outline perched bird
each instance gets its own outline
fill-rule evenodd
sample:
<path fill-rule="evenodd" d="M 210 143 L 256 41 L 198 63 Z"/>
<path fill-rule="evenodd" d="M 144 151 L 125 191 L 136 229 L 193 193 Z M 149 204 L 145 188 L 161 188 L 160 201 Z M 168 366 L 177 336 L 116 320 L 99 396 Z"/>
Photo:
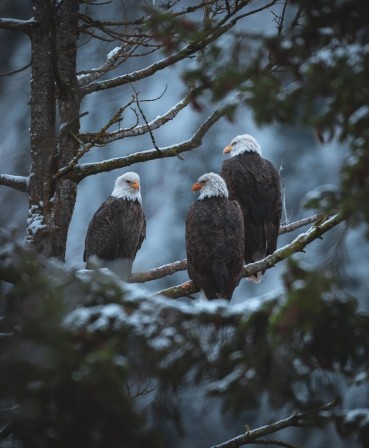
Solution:
<path fill-rule="evenodd" d="M 187 268 L 189 276 L 208 299 L 222 298 L 230 300 L 234 290 L 240 281 L 243 265 L 244 231 L 242 213 L 238 202 L 228 200 L 228 192 L 224 180 L 218 175 L 214 173 L 208 173 L 201 176 L 192 187 L 193 192 L 200 191 L 200 195 L 190 208 L 186 220 L 186 234 Z"/>
<path fill-rule="evenodd" d="M 130 275 L 134 259 L 146 235 L 146 225 L 145 216 L 142 207 L 142 200 L 140 190 L 140 179 L 137 173 L 131 172 L 127 172 L 116 179 L 115 185 L 111 195 L 99 208 L 93 216 L 89 225 L 86 236 L 83 260 L 87 263 L 90 256 L 94 255 L 101 259 L 108 267 L 112 266 L 114 261 L 119 260 L 120 265 L 124 270 L 123 274 Z"/>
<path fill-rule="evenodd" d="M 278 172 L 270 161 L 263 159 L 260 146 L 252 136 L 246 134 L 237 136 L 223 150 L 223 154 L 229 154 L 230 158 L 222 163 L 221 175 L 226 182 L 231 200 L 235 200 L 240 204 L 244 219 L 245 240 L 244 255 L 244 260 L 246 264 L 258 261 L 276 250 L 279 231 L 282 207 L 281 191 Z M 247 279 L 260 283 L 265 271 L 255 274 Z"/>

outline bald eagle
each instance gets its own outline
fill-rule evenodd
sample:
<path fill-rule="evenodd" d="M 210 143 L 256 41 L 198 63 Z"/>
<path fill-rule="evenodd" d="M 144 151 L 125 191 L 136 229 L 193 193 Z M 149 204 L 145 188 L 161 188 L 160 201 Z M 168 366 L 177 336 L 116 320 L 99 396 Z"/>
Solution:
<path fill-rule="evenodd" d="M 230 199 L 235 200 L 240 204 L 243 214 L 245 235 L 244 260 L 246 264 L 258 261 L 276 250 L 280 224 L 282 205 L 280 184 L 278 173 L 270 161 L 263 159 L 260 146 L 252 136 L 246 134 L 237 136 L 223 150 L 223 154 L 229 154 L 230 158 L 224 161 L 222 165 L 221 174 L 227 185 Z M 255 282 L 260 282 L 265 270 L 247 278 Z"/>
<path fill-rule="evenodd" d="M 126 275 L 131 273 L 134 259 L 146 235 L 146 225 L 145 216 L 142 207 L 142 200 L 140 190 L 140 179 L 137 173 L 131 172 L 127 172 L 116 179 L 115 185 L 111 195 L 99 208 L 93 216 L 89 225 L 86 236 L 83 260 L 87 263 L 90 256 L 94 255 L 103 260 L 105 265 L 112 266 L 112 262 L 119 259 Z"/>
<path fill-rule="evenodd" d="M 243 265 L 244 231 L 242 213 L 238 202 L 228 200 L 228 192 L 224 180 L 218 175 L 214 173 L 208 173 L 201 176 L 192 187 L 192 192 L 201 191 L 198 200 L 190 207 L 186 220 L 186 236 L 187 268 L 189 276 L 208 299 L 222 298 L 230 300 L 234 290 L 240 281 Z"/>

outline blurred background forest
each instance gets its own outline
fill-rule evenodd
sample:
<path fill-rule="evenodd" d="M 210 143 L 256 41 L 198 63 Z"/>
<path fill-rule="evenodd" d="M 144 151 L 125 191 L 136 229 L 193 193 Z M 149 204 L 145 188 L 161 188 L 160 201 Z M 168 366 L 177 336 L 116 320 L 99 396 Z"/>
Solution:
<path fill-rule="evenodd" d="M 282 341 L 263 367 L 268 371 L 252 390 L 242 395 L 237 387 L 223 385 L 228 395 L 214 392 L 208 396 L 209 383 L 203 377 L 193 384 L 190 369 L 174 384 L 168 379 L 172 389 L 150 394 L 137 393 L 140 409 L 149 406 L 150 412 L 146 417 L 146 435 L 137 446 L 200 447 L 222 442 L 241 432 L 246 424 L 254 428 L 281 418 L 297 407 L 303 408 L 328 402 L 338 394 L 342 400 L 340 410 L 315 422 L 305 429 L 289 429 L 282 439 L 306 448 L 327 447 L 360 447 L 369 445 L 369 392 L 365 349 L 369 343 L 368 322 L 368 277 L 369 267 L 366 223 L 358 220 L 351 227 L 345 222 L 307 247 L 306 253 L 297 254 L 268 271 L 260 285 L 242 280 L 235 293 L 230 306 L 240 306 L 250 316 L 258 310 L 260 320 L 273 314 L 270 325 L 282 325 L 283 306 L 290 300 L 300 299 L 309 311 L 296 325 L 302 326 L 295 330 L 287 324 L 279 337 L 304 338 L 291 350 L 290 342 Z M 182 154 L 182 159 L 175 157 L 150 161 L 128 168 L 139 173 L 147 225 L 147 236 L 134 262 L 134 272 L 141 272 L 185 258 L 184 222 L 193 199 L 191 185 L 203 172 L 219 172 L 223 159 L 222 150 L 236 134 L 252 134 L 262 146 L 263 156 L 280 168 L 286 197 L 287 221 L 296 221 L 320 210 L 321 204 L 307 210 L 304 204 L 324 191 L 342 191 L 342 169 L 353 156 L 348 143 L 337 133 L 324 144 L 313 126 L 291 120 L 267 120 L 254 113 L 249 103 L 239 107 L 231 118 L 218 121 L 204 137 L 201 148 Z M 25 176 L 29 174 L 30 158 L 28 150 L 30 119 L 27 103 L 30 96 L 30 67 L 11 76 L 0 76 L 0 143 L 1 173 Z M 72 272 L 85 266 L 82 260 L 85 233 L 92 215 L 111 192 L 116 177 L 129 169 L 123 169 L 88 177 L 79 184 L 77 201 L 68 235 L 66 265 Z M 134 87 L 146 101 L 141 104 L 148 121 L 160 116 L 187 92 L 182 74 L 192 68 L 193 60 L 185 60 L 173 68 L 158 72 L 150 79 L 136 82 Z M 214 105 L 210 95 L 199 98 L 201 108 L 190 107 L 181 112 L 180 120 L 171 122 L 155 131 L 155 141 L 160 148 L 188 139 L 210 113 Z M 123 89 L 112 89 L 86 97 L 80 110 L 90 112 L 81 119 L 82 132 L 100 129 L 122 104 L 121 94 L 127 100 L 134 92 L 129 85 Z M 28 207 L 27 195 L 0 185 L 0 227 L 11 230 L 13 241 L 24 239 Z M 30 42 L 23 34 L 0 30 L 0 73 L 12 72 L 30 62 Z M 152 148 L 151 136 L 147 134 L 97 148 L 87 154 L 80 162 L 87 163 L 118 157 Z M 85 38 L 78 51 L 78 70 L 83 71 L 99 65 L 115 47 L 115 43 L 99 41 L 94 45 Z M 111 2 L 98 10 L 100 20 L 143 15 L 141 2 L 127 0 Z M 309 319 L 317 321 L 324 311 L 314 314 L 315 295 L 333 295 L 334 306 L 326 308 L 327 321 L 322 320 L 319 337 L 306 349 L 312 324 Z M 268 35 L 276 28 L 275 14 L 266 10 L 247 19 L 247 32 Z M 27 19 L 32 16 L 32 2 L 1 0 L 0 17 Z M 149 294 L 188 280 L 187 271 L 144 284 L 143 291 Z M 116 384 L 119 367 L 118 371 L 98 377 L 107 398 L 115 392 L 108 390 L 108 382 Z M 64 446 L 55 442 L 27 441 L 27 427 L 19 438 L 25 446 Z M 119 445 L 112 440 L 106 444 L 79 442 L 79 446 L 136 446 L 125 433 L 125 444 Z M 65 359 L 78 364 L 77 356 L 62 348 L 55 366 L 60 367 Z M 120 418 L 129 426 L 139 425 L 129 413 L 121 415 L 112 411 L 105 418 Z M 43 363 L 45 355 L 35 348 L 38 336 L 30 325 L 28 334 L 34 342 L 29 346 Z M 40 280 L 38 295 L 48 297 L 53 285 Z M 124 63 L 124 73 L 132 72 L 138 68 L 138 59 L 131 58 Z M 301 230 L 280 236 L 278 248 L 292 241 Z M 21 294 L 4 282 L 0 291 L 4 297 Z M 357 327 L 359 345 L 344 347 Z M 0 402 L 5 411 L 15 405 L 10 394 Z M 253 332 L 266 332 L 263 324 L 247 321 Z M 50 318 L 49 310 L 42 310 L 33 323 Z M 124 128 L 134 124 L 136 117 L 125 114 Z M 8 438 L 0 442 L 0 446 L 23 446 Z M 290 377 L 289 365 L 301 375 L 298 379 Z M 156 60 L 156 55 L 146 55 L 145 66 Z M 112 351 L 118 337 L 113 331 L 110 339 Z M 125 405 L 122 397 L 114 403 L 122 410 Z M 155 364 L 154 359 L 148 359 L 148 372 Z M 327 292 L 323 274 L 329 274 Z M 7 413 L 3 411 L 2 425 L 7 423 Z M 84 394 L 79 390 L 75 396 L 82 401 Z M 324 348 L 319 359 L 319 340 Z M 276 11 L 282 11 L 283 3 L 276 5 Z M 268 102 L 268 95 L 262 96 L 258 100 Z M 308 288 L 299 293 L 302 282 Z M 110 409 L 110 405 L 100 404 L 102 409 Z M 146 355 L 141 345 L 137 352 Z M 4 389 L 8 378 L 0 383 Z M 82 300 L 83 292 L 75 293 Z M 326 323 L 335 320 L 332 328 Z M 11 359 L 4 356 L 1 363 Z"/>

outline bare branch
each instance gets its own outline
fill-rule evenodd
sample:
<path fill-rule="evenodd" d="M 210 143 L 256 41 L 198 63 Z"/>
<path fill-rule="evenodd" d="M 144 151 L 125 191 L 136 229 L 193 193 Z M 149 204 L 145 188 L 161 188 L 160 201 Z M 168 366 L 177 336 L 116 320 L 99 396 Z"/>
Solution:
<path fill-rule="evenodd" d="M 80 181 L 88 176 L 121 168 L 137 163 L 145 162 L 150 160 L 154 160 L 163 157 L 176 157 L 181 153 L 197 148 L 201 145 L 203 137 L 207 132 L 220 118 L 226 114 L 229 109 L 230 105 L 226 105 L 215 110 L 208 118 L 197 130 L 189 140 L 176 145 L 160 148 L 160 151 L 153 149 L 132 154 L 125 157 L 110 159 L 97 163 L 82 164 L 77 166 L 72 170 L 71 175 L 76 181 Z"/>
<path fill-rule="evenodd" d="M 133 273 L 131 276 L 130 281 L 136 283 L 142 283 L 158 279 L 166 276 L 175 274 L 177 272 L 182 271 L 187 269 L 187 260 L 185 259 L 183 260 L 174 262 L 174 263 L 167 264 L 149 271 L 140 273 Z M 321 214 L 315 214 L 311 216 L 294 222 L 288 225 L 281 226 L 279 231 L 279 235 L 290 232 L 294 231 L 304 226 L 308 225 L 321 219 L 325 216 L 322 212 Z"/>
<path fill-rule="evenodd" d="M 171 275 L 179 271 L 185 270 L 187 267 L 187 260 L 186 259 L 161 266 L 152 270 L 147 272 L 137 273 L 133 273 L 131 276 L 130 281 L 136 283 L 143 283 L 149 281 L 155 280 L 166 276 Z"/>
<path fill-rule="evenodd" d="M 29 63 L 18 69 L 16 69 L 10 72 L 0 73 L 0 77 L 11 76 L 15 74 L 19 73 L 25 70 L 31 66 L 31 60 Z"/>
<path fill-rule="evenodd" d="M 306 232 L 299 235 L 289 244 L 277 250 L 272 254 L 257 262 L 244 265 L 242 277 L 247 277 L 256 273 L 273 267 L 279 262 L 287 258 L 293 254 L 302 251 L 309 244 L 340 223 L 345 219 L 343 213 L 340 212 L 327 219 L 318 219 L 318 223 L 313 226 Z M 154 295 L 164 295 L 173 299 L 194 294 L 200 290 L 190 281 L 188 281 L 180 285 L 174 286 L 158 292 Z"/>
<path fill-rule="evenodd" d="M 161 151 L 160 150 L 156 143 L 155 138 L 153 134 L 152 130 L 149 123 L 148 122 L 145 114 L 142 109 L 140 105 L 140 102 L 138 98 L 139 96 L 139 92 L 137 92 L 132 83 L 132 89 L 134 90 L 136 97 L 136 104 L 139 111 L 141 115 L 150 134 L 150 136 L 152 143 L 154 147 L 157 151 Z"/>
<path fill-rule="evenodd" d="M 258 438 L 274 433 L 286 428 L 291 427 L 299 426 L 300 422 L 310 415 L 320 413 L 318 412 L 329 410 L 335 407 L 339 404 L 339 399 L 335 398 L 333 401 L 317 409 L 304 412 L 295 413 L 288 417 L 272 424 L 263 426 L 254 430 L 251 430 L 230 440 L 217 445 L 212 446 L 211 448 L 237 448 L 245 444 L 256 443 Z"/>
<path fill-rule="evenodd" d="M 13 31 L 20 31 L 29 34 L 32 27 L 37 23 L 34 18 L 31 19 L 26 21 L 8 18 L 0 18 L 0 28 Z"/>
<path fill-rule="evenodd" d="M 286 224 L 280 227 L 279 231 L 279 235 L 280 235 L 291 232 L 300 228 L 307 225 L 311 224 L 324 217 L 326 215 L 323 213 L 318 213 L 320 214 L 315 214 L 309 217 L 301 219 L 290 224 Z"/>
<path fill-rule="evenodd" d="M 269 440 L 264 439 L 262 440 L 256 440 L 252 442 L 252 443 L 260 445 L 267 445 L 280 446 L 286 448 L 300 448 L 295 445 L 293 445 L 289 443 L 277 440 L 267 439 Z"/>
<path fill-rule="evenodd" d="M 132 38 L 130 43 L 122 43 L 121 47 L 117 47 L 110 52 L 107 56 L 106 62 L 97 69 L 93 69 L 87 74 L 83 74 L 78 76 L 78 83 L 80 87 L 86 86 L 90 83 L 100 78 L 110 71 L 114 69 L 119 65 L 130 57 L 133 53 L 137 47 Z M 121 60 L 118 65 L 119 58 Z"/>
<path fill-rule="evenodd" d="M 85 142 L 93 141 L 98 144 L 103 145 L 128 137 L 132 137 L 145 134 L 159 128 L 175 118 L 179 112 L 189 105 L 198 92 L 204 89 L 197 88 L 190 91 L 188 95 L 176 104 L 164 114 L 156 118 L 150 122 L 145 121 L 144 125 L 137 126 L 126 129 L 120 129 L 111 133 L 85 134 L 80 134 L 79 138 Z"/>
<path fill-rule="evenodd" d="M 27 177 L 3 174 L 1 175 L 0 176 L 0 185 L 2 185 L 18 190 L 22 192 L 27 192 L 28 190 L 28 184 L 29 178 Z"/>
<path fill-rule="evenodd" d="M 131 97 L 133 98 L 125 105 L 121 107 L 101 130 L 95 134 L 96 141 L 92 139 L 87 145 L 83 146 L 81 150 L 77 154 L 67 165 L 63 167 L 55 174 L 54 179 L 58 178 L 71 170 L 75 167 L 80 159 L 93 147 L 98 144 L 96 140 L 99 140 L 101 136 L 106 134 L 107 129 L 108 129 L 114 124 L 118 122 L 121 118 L 122 113 L 134 102 L 136 101 L 135 97 Z M 82 145 L 81 141 L 78 137 L 74 137 L 77 139 L 78 143 Z"/>
<path fill-rule="evenodd" d="M 234 17 L 241 9 L 247 6 L 248 2 L 239 2 L 231 13 L 226 15 L 219 23 L 207 31 L 207 34 L 192 41 L 182 49 L 175 53 L 161 60 L 156 62 L 145 68 L 131 73 L 116 77 L 106 81 L 95 82 L 86 86 L 81 89 L 81 95 L 83 96 L 90 93 L 115 87 L 141 80 L 150 76 L 159 71 L 171 66 L 203 49 L 208 45 L 213 42 L 226 33 L 237 24 L 239 20 L 268 8 L 275 4 L 277 0 L 273 0 L 269 3 L 259 8 L 238 16 Z"/>

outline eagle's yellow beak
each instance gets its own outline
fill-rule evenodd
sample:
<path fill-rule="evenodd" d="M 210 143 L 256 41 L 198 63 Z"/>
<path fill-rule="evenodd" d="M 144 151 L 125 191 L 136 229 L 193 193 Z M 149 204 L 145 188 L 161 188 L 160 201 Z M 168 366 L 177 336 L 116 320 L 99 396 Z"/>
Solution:
<path fill-rule="evenodd" d="M 223 154 L 226 154 L 231 152 L 232 151 L 232 147 L 233 146 L 229 145 L 225 147 L 223 151 Z"/>
<path fill-rule="evenodd" d="M 195 192 L 200 190 L 203 186 L 200 182 L 197 182 L 193 184 L 192 188 L 192 192 Z"/>
<path fill-rule="evenodd" d="M 140 185 L 139 181 L 134 181 L 132 184 L 132 188 L 136 189 L 134 190 L 138 190 L 140 189 Z"/>

